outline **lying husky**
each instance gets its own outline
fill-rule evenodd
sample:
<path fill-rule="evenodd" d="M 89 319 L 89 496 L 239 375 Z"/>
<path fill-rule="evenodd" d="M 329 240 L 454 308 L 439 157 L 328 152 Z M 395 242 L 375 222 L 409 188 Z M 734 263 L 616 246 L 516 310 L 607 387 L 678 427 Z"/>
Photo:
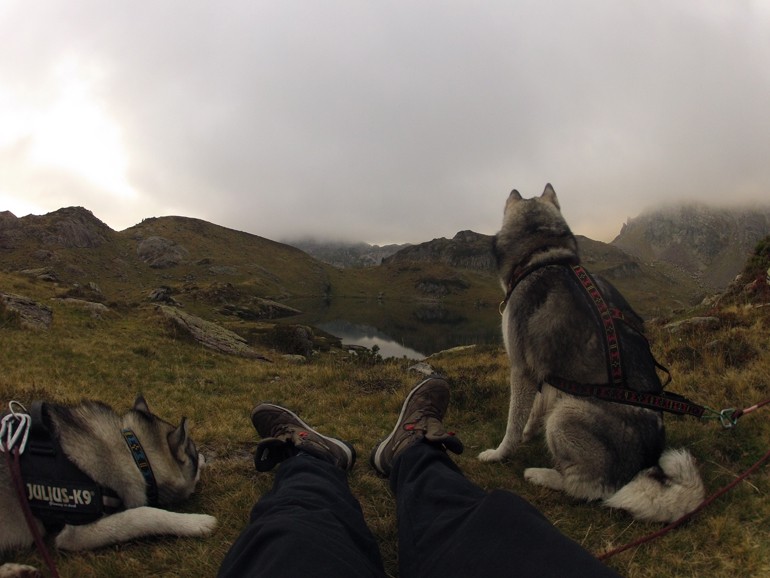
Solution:
<path fill-rule="evenodd" d="M 105 404 L 89 401 L 73 406 L 37 403 L 30 412 L 33 420 L 26 449 L 20 459 L 27 498 L 41 533 L 54 532 L 56 548 L 68 550 L 87 550 L 151 535 L 206 536 L 216 527 L 216 518 L 207 515 L 170 512 L 162 508 L 189 498 L 194 490 L 204 461 L 189 436 L 186 418 L 176 427 L 151 413 L 145 400 L 140 395 L 128 413 L 121 417 Z M 33 536 L 28 526 L 4 456 L 0 454 L 0 550 L 32 545 Z M 0 576 L 14 575 L 10 564 L 0 567 Z"/>
<path fill-rule="evenodd" d="M 703 500 L 704 488 L 692 456 L 685 450 L 663 452 L 665 436 L 661 412 L 587 397 L 575 397 L 548 384 L 558 378 L 581 384 L 607 384 L 611 376 L 607 360 L 609 346 L 585 290 L 576 279 L 572 266 L 579 264 L 577 242 L 561 214 L 556 194 L 549 184 L 540 198 L 524 200 L 515 189 L 506 202 L 502 228 L 495 237 L 494 249 L 501 281 L 506 294 L 502 320 L 504 341 L 511 366 L 510 375 L 511 396 L 506 434 L 498 447 L 481 452 L 479 459 L 496 462 L 512 455 L 518 444 L 529 441 L 543 425 L 554 468 L 530 468 L 524 471 L 525 480 L 588 500 L 602 499 L 607 506 L 624 509 L 639 519 L 669 522 L 693 510 Z M 642 321 L 613 286 L 597 277 L 592 278 L 609 308 L 620 310 L 625 320 L 615 322 L 627 387 L 639 392 L 661 393 L 662 387 L 653 357 L 642 333 Z"/>

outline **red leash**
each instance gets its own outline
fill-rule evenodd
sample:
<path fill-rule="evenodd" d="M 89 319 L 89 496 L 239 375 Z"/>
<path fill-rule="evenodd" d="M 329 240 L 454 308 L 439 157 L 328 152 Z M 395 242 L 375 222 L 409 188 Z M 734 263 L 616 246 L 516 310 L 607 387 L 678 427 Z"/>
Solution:
<path fill-rule="evenodd" d="M 769 398 L 759 403 L 744 409 L 740 410 L 740 409 L 735 411 L 732 416 L 732 420 L 735 422 L 739 418 L 756 410 L 770 403 L 770 398 Z"/>
<path fill-rule="evenodd" d="M 26 495 L 21 475 L 20 462 L 20 454 L 18 448 L 12 448 L 13 459 L 10 453 L 6 453 L 6 459 L 22 509 L 24 513 L 27 524 L 33 536 L 37 548 L 49 569 L 53 578 L 60 578 L 56 566 L 50 553 L 43 540 L 42 535 L 31 511 Z"/>
<path fill-rule="evenodd" d="M 729 491 L 753 473 L 770 458 L 770 450 L 749 468 L 730 483 L 707 498 L 696 508 L 663 528 L 655 532 L 624 545 L 616 548 L 597 556 L 599 560 L 603 561 L 615 555 L 648 542 L 665 534 L 681 525 L 693 517 L 712 503 L 717 499 Z M 770 403 L 770 398 L 748 408 L 741 410 L 737 410 L 730 416 L 733 426 L 737 421 L 737 419 L 762 407 Z"/>
<path fill-rule="evenodd" d="M 2 418 L 0 426 L 0 453 L 4 454 L 24 516 L 38 550 L 48 567 L 53 578 L 60 578 L 52 557 L 43 540 L 42 535 L 33 515 L 27 498 L 21 473 L 20 456 L 26 446 L 30 423 L 30 417 L 26 412 L 26 408 L 18 402 L 11 401 L 9 405 L 10 413 Z M 24 413 L 13 411 L 14 404 L 20 406 Z"/>

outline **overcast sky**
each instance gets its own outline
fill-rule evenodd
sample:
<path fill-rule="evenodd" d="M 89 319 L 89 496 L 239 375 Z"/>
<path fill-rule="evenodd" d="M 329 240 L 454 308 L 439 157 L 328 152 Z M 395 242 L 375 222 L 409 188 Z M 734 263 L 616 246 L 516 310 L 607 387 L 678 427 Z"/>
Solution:
<path fill-rule="evenodd" d="M 712 204 L 770 202 L 770 0 L 701 0 L 289 1 L 211 1 L 0 0 L 0 208 L 20 216 L 45 213 L 67 206 L 84 206 L 117 231 L 152 216 L 185 215 L 277 240 L 311 236 L 380 243 L 424 241 L 469 229 L 490 234 L 499 228 L 505 199 L 513 187 L 526 197 L 540 194 L 551 181 L 574 232 L 600 240 L 611 241 L 627 218 L 663 203 L 693 199 Z"/>

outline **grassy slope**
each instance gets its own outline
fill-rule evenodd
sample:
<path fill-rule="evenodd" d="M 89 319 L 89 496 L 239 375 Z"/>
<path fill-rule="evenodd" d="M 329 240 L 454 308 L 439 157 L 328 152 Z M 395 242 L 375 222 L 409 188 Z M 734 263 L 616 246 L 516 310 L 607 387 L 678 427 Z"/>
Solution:
<path fill-rule="evenodd" d="M 179 511 L 201 511 L 218 516 L 221 525 L 210 539 L 152 539 L 81 554 L 55 554 L 62 576 L 211 576 L 245 521 L 253 502 L 271 486 L 273 475 L 254 473 L 250 455 L 256 439 L 247 415 L 258 401 L 269 400 L 289 406 L 322 431 L 351 441 L 359 451 L 359 463 L 350 476 L 351 489 L 361 502 L 368 522 L 379 541 L 389 575 L 397 576 L 394 502 L 384 481 L 372 474 L 366 462 L 370 448 L 391 428 L 402 400 L 419 376 L 406 372 L 410 363 L 401 359 L 366 367 L 338 351 L 322 355 L 303 367 L 280 361 L 270 364 L 213 354 L 191 343 L 171 340 L 150 306 L 129 307 L 104 319 L 94 319 L 78 308 L 47 300 L 56 291 L 49 285 L 0 274 L 0 290 L 24 294 L 51 304 L 55 322 L 48 332 L 19 331 L 6 324 L 0 327 L 0 401 L 42 398 L 67 402 L 85 397 L 98 398 L 124 411 L 141 391 L 158 414 L 174 422 L 182 413 L 191 418 L 194 436 L 209 461 L 198 492 Z M 474 455 L 500 441 L 504 430 L 508 399 L 506 358 L 501 348 L 489 347 L 430 359 L 434 367 L 448 375 L 454 394 L 446 425 L 457 431 L 468 449 L 457 460 L 470 479 L 486 488 L 503 487 L 519 493 L 537 505 L 560 529 L 592 551 L 602 551 L 658 529 L 658 525 L 637 523 L 622 513 L 574 501 L 561 494 L 525 484 L 521 478 L 524 467 L 548 465 L 549 460 L 542 440 L 520 449 L 515 458 L 505 464 L 481 464 Z M 648 545 L 617 556 L 609 563 L 626 576 L 766 576 L 770 570 L 770 479 L 767 466 L 684 527 Z M 670 388 L 710 407 L 746 406 L 770 396 L 770 356 L 767 352 L 770 308 L 747 310 L 735 308 L 718 313 L 724 320 L 721 330 L 673 335 L 652 327 L 653 350 L 675 375 Z M 716 423 L 668 416 L 669 446 L 688 446 L 698 458 L 709 493 L 723 486 L 767 451 L 770 429 L 769 408 L 744 417 L 737 428 L 725 432 Z M 35 552 L 23 551 L 1 555 L 2 559 L 41 563 Z M 359 291 L 371 290 L 362 280 Z"/>
<path fill-rule="evenodd" d="M 55 270 L 63 288 L 77 283 L 84 286 L 93 281 L 99 286 L 109 303 L 124 304 L 144 301 L 149 291 L 160 286 L 168 286 L 178 291 L 190 290 L 197 286 L 232 284 L 246 295 L 277 298 L 300 295 L 322 295 L 328 287 L 328 271 L 332 268 L 321 263 L 299 250 L 258 236 L 229 229 L 200 220 L 182 217 L 164 217 L 145 221 L 124 231 L 115 232 L 91 222 L 80 226 L 85 230 L 97 229 L 105 241 L 97 246 L 85 248 L 62 245 L 54 241 L 43 241 L 31 234 L 12 242 L 13 249 L 0 250 L 0 268 L 6 272 L 44 267 Z M 186 252 L 186 257 L 176 266 L 169 268 L 151 268 L 139 258 L 137 250 L 141 241 L 154 236 L 170 240 Z M 39 218 L 46 225 L 36 224 L 44 231 L 53 230 L 60 224 L 55 213 Z"/>

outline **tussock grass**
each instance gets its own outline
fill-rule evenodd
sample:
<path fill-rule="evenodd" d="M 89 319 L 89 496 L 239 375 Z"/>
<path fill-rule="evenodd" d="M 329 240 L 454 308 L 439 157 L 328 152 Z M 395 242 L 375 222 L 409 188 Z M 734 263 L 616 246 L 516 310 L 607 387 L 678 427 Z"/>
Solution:
<path fill-rule="evenodd" d="M 62 302 L 53 301 L 54 324 L 48 332 L 23 331 L 8 325 L 0 326 L 0 401 L 46 399 L 67 403 L 94 397 L 125 411 L 141 391 L 154 411 L 171 422 L 186 414 L 191 420 L 193 436 L 208 460 L 198 492 L 178 510 L 217 515 L 220 527 L 208 539 L 150 539 L 87 553 L 54 553 L 62 576 L 213 576 L 227 550 L 247 520 L 252 504 L 271 487 L 273 475 L 254 472 L 251 455 L 256 439 L 248 414 L 256 403 L 265 400 L 286 405 L 324 433 L 351 441 L 359 452 L 357 466 L 349 477 L 351 489 L 361 502 L 367 521 L 378 539 L 388 573 L 397 577 L 397 546 L 395 505 L 386 481 L 376 476 L 367 465 L 369 449 L 392 428 L 403 398 L 420 376 L 407 371 L 411 361 L 392 359 L 366 364 L 339 350 L 325 353 L 300 366 L 273 355 L 273 364 L 213 354 L 192 343 L 171 339 L 151 307 L 128 307 L 119 314 L 100 320 Z M 456 460 L 469 478 L 485 488 L 504 488 L 519 493 L 539 507 L 558 528 L 593 552 L 601 552 L 657 530 L 661 526 L 636 522 L 624 513 L 573 500 L 560 493 L 526 484 L 521 477 L 525 467 L 549 465 L 549 455 L 541 438 L 520 449 L 513 459 L 501 464 L 480 463 L 474 456 L 501 441 L 508 407 L 507 361 L 501 347 L 487 346 L 433 356 L 428 362 L 449 378 L 454 397 L 445 423 L 463 439 L 467 451 Z M 689 523 L 658 540 L 612 558 L 608 564 L 628 577 L 693 576 L 770 576 L 770 466 L 766 466 Z M 651 329 L 653 351 L 675 376 L 669 388 L 711 408 L 745 407 L 770 396 L 770 308 L 748 309 L 742 307 L 719 313 L 724 323 L 719 328 L 671 334 L 659 326 Z M 742 418 L 737 427 L 725 431 L 715 422 L 667 416 L 668 446 L 690 448 L 699 462 L 709 494 L 727 484 L 767 451 L 770 444 L 770 406 Z M 2 559 L 43 565 L 34 550 L 2 553 Z M 23 292 L 48 303 L 45 286 L 28 285 Z"/>

